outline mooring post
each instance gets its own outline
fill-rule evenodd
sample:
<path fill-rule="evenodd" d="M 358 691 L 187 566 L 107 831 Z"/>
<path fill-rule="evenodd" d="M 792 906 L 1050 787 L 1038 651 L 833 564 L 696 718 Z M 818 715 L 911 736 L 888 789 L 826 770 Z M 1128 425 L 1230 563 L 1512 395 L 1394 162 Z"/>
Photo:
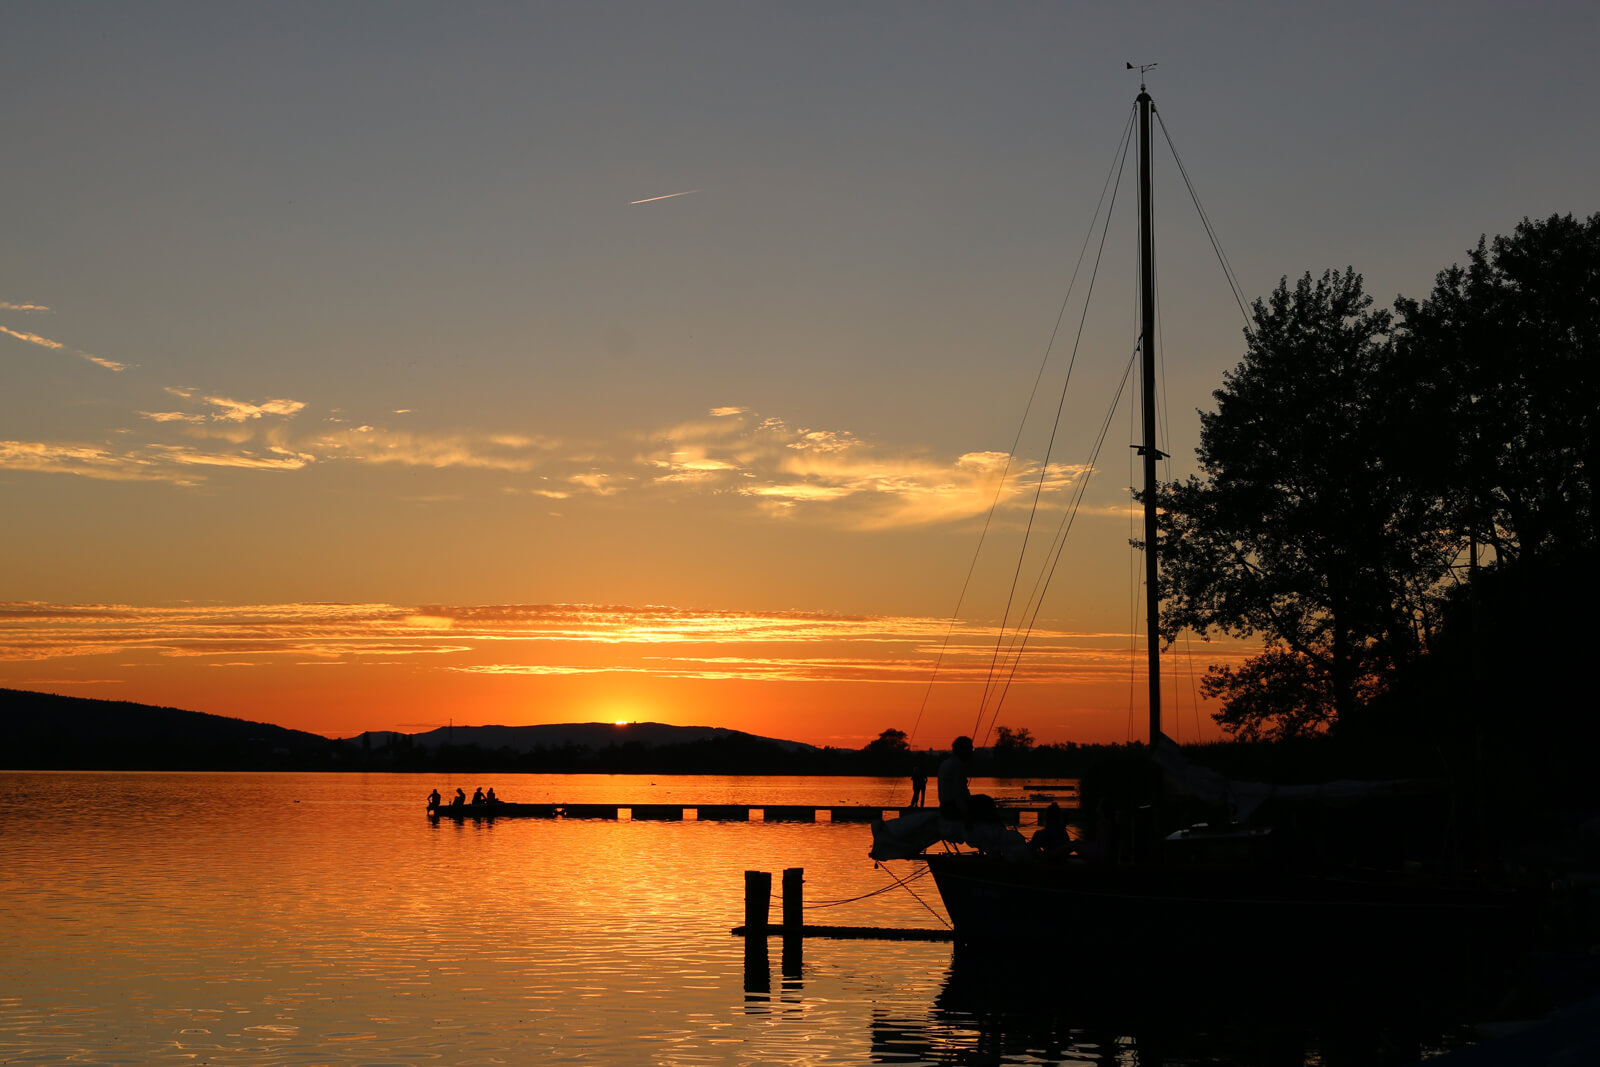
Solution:
<path fill-rule="evenodd" d="M 769 913 L 772 878 L 770 872 L 758 871 L 745 871 L 745 926 L 747 936 L 756 936 L 765 938 L 769 922 Z"/>
<path fill-rule="evenodd" d="M 782 882 L 782 922 L 785 929 L 795 934 L 799 934 L 803 925 L 803 868 L 788 868 L 783 871 Z"/>

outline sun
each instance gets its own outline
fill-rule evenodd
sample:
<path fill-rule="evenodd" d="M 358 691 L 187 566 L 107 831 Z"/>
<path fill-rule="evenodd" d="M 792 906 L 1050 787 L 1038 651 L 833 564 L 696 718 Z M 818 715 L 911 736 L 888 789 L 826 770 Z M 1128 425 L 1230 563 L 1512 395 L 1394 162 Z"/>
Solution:
<path fill-rule="evenodd" d="M 629 725 L 629 720 L 619 719 L 614 721 L 613 725 L 620 727 L 623 726 Z"/>

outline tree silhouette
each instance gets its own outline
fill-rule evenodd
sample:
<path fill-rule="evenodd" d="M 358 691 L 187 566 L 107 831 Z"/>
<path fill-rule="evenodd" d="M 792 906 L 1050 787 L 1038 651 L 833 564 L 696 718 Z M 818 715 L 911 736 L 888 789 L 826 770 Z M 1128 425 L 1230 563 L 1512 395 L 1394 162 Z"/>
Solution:
<path fill-rule="evenodd" d="M 1267 299 L 1255 301 L 1245 356 L 1214 394 L 1218 409 L 1201 413 L 1199 460 L 1203 475 L 1159 489 L 1167 514 L 1161 543 L 1165 633 L 1170 641 L 1181 629 L 1266 637 L 1267 651 L 1243 669 L 1214 668 L 1206 692 L 1226 701 L 1219 722 L 1244 737 L 1290 736 L 1351 719 L 1395 667 L 1423 650 L 1438 585 L 1456 555 L 1452 541 L 1439 532 L 1439 504 L 1408 479 L 1402 455 L 1414 446 L 1404 421 L 1409 402 L 1393 371 L 1392 317 L 1374 309 L 1358 274 L 1349 269 L 1281 283 Z"/>
<path fill-rule="evenodd" d="M 1397 350 L 1405 374 L 1415 383 L 1416 418 L 1426 440 L 1434 442 L 1416 473 L 1444 500 L 1463 547 L 1493 560 L 1575 554 L 1593 548 L 1600 460 L 1600 366 L 1600 213 L 1578 222 L 1570 215 L 1520 223 L 1511 236 L 1479 241 L 1465 267 L 1456 265 L 1438 274 L 1432 294 L 1424 301 L 1398 300 Z"/>

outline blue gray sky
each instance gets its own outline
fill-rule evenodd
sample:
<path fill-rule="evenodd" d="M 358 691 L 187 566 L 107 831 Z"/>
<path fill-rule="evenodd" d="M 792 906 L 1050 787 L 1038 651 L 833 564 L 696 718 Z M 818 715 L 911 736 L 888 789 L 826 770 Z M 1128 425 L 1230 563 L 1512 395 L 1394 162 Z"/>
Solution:
<path fill-rule="evenodd" d="M 0 381 L 0 493 L 6 516 L 0 599 L 34 605 L 394 605 L 652 604 L 705 613 L 797 611 L 938 620 L 950 611 L 1139 87 L 1125 62 L 1154 62 L 1149 87 L 1248 298 L 1304 271 L 1355 266 L 1380 303 L 1425 291 L 1481 235 L 1508 232 L 1522 217 L 1597 211 L 1600 7 L 1590 4 L 945 3 L 115 4 L 10 2 L 0 40 Z M 1168 474 L 1189 470 L 1200 408 L 1240 353 L 1241 320 L 1162 147 L 1157 170 Z M 1045 616 L 1064 633 L 1130 633 L 1126 442 L 1137 438 L 1124 409 L 1115 419 Z M 1131 193 L 1122 187 L 1044 496 L 1057 514 L 1085 473 L 1092 439 L 1133 341 Z M 44 644 L 22 635 L 0 661 L 0 682 L 237 711 L 205 656 Z M 788 705 L 831 723 L 916 699 L 810 685 Z M 1078 321 L 1072 304 L 1045 378 L 1051 408 Z M 1044 426 L 1034 424 L 1012 469 L 1036 477 L 1044 460 Z M 1073 734 L 1072 697 L 1033 721 L 1045 737 Z M 999 530 L 1015 534 L 1029 489 L 1002 495 Z M 682 712 L 718 703 L 699 692 L 659 701 Z M 1127 696 L 1096 693 L 1100 732 Z M 898 658 L 927 659 L 922 636 L 907 636 Z M 324 683 L 300 679 L 291 690 L 314 702 Z M 509 697 L 471 696 L 491 719 Z"/>

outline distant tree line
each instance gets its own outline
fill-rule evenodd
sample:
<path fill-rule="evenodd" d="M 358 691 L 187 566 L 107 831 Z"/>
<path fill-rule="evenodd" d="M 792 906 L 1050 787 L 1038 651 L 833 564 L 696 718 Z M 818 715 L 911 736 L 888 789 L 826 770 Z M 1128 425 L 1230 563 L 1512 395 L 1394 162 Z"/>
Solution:
<path fill-rule="evenodd" d="M 575 745 L 537 747 L 524 753 L 511 748 L 491 749 L 478 745 L 417 746 L 405 734 L 366 748 L 353 758 L 360 769 L 426 772 L 615 773 L 908 776 L 919 760 L 931 778 L 946 751 L 913 751 L 904 731 L 892 727 L 860 749 L 824 747 L 795 750 L 778 743 L 748 736 L 716 737 L 678 744 L 654 745 L 632 742 L 593 748 Z M 999 727 L 995 746 L 978 751 L 973 774 L 1001 776 L 1073 776 L 1080 763 L 1081 747 L 1074 744 L 1036 746 L 1029 731 Z"/>

